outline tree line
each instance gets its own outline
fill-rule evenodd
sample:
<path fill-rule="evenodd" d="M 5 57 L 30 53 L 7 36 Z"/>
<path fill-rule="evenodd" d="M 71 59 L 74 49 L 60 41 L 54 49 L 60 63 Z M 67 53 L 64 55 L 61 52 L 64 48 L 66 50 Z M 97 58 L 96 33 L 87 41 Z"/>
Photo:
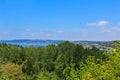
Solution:
<path fill-rule="evenodd" d="M 40 46 L 40 47 L 35 48 L 34 46 L 27 47 L 23 47 L 21 46 L 8 44 L 2 43 L 0 45 L 0 80 L 120 80 L 120 41 L 115 41 L 113 45 L 113 48 L 111 48 L 111 53 L 105 52 L 107 51 L 102 51 L 93 46 L 92 49 L 87 48 L 83 48 L 83 46 L 79 44 L 75 44 L 68 41 L 66 41 L 56 45 L 52 44 L 45 47 Z"/>

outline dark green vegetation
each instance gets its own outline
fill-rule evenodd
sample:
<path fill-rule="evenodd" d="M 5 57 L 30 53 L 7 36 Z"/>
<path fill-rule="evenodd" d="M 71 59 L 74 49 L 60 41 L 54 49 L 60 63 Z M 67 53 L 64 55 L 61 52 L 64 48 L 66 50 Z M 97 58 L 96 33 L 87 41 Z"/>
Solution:
<path fill-rule="evenodd" d="M 40 47 L 36 48 L 32 46 L 28 47 L 23 47 L 14 45 L 4 44 L 0 44 L 0 80 L 120 80 L 120 41 L 116 41 L 113 46 L 112 51 L 111 53 L 104 52 L 94 47 L 92 47 L 92 49 L 87 48 L 83 48 L 82 45 L 78 44 L 74 44 L 67 41 L 65 42 L 63 42 L 56 46 L 57 45 L 49 45 L 45 47 Z"/>

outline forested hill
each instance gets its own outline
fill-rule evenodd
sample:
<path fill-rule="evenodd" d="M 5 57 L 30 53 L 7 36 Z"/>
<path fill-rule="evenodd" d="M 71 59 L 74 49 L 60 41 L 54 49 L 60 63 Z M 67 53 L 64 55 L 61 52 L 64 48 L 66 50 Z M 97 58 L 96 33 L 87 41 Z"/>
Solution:
<path fill-rule="evenodd" d="M 110 45 L 114 43 L 114 41 L 73 41 L 75 43 L 80 44 L 84 44 L 97 45 Z"/>
<path fill-rule="evenodd" d="M 82 48 L 84 47 L 80 44 L 75 44 L 68 41 L 66 41 L 56 45 L 52 44 L 44 47 L 42 46 L 40 46 L 36 48 L 33 46 L 25 47 L 14 45 L 9 44 L 5 44 L 1 43 L 0 46 L 0 80 L 120 80 L 120 41 L 115 41 L 111 49 L 112 52 L 111 53 L 105 52 L 100 50 L 95 47 L 89 48 Z"/>
<path fill-rule="evenodd" d="M 64 40 L 38 40 L 24 39 L 21 39 L 17 40 L 1 40 L 0 43 L 4 43 L 11 44 L 20 45 L 24 47 L 33 45 L 33 46 L 37 47 L 42 46 L 46 46 L 50 44 L 55 44 L 56 45 L 62 42 L 64 42 Z"/>
<path fill-rule="evenodd" d="M 59 43 L 65 41 L 63 40 L 37 40 L 25 39 L 19 39 L 17 40 L 1 40 L 0 42 L 13 43 Z"/>
<path fill-rule="evenodd" d="M 27 46 L 31 46 L 32 45 L 36 47 L 37 45 L 37 47 L 40 46 L 46 46 L 50 44 L 54 44 L 57 45 L 62 42 L 67 41 L 65 40 L 38 40 L 24 39 L 19 39 L 17 40 L 0 40 L 0 43 L 15 44 L 18 45 Z M 69 41 L 76 44 L 89 45 L 99 45 L 102 46 L 100 45 L 105 46 L 111 46 L 111 44 L 115 41 Z"/>

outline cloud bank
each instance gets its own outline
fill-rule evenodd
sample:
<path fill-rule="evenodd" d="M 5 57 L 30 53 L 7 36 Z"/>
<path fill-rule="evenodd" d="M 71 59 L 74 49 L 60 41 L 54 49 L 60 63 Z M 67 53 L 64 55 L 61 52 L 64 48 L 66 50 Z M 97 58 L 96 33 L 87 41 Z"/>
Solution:
<path fill-rule="evenodd" d="M 108 21 L 100 21 L 98 22 L 89 23 L 86 25 L 91 26 L 104 26 L 108 24 Z"/>

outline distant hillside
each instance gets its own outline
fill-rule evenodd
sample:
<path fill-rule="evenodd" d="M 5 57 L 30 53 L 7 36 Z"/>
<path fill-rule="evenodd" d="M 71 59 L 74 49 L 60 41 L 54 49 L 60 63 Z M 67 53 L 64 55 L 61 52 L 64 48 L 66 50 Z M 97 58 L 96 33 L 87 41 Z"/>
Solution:
<path fill-rule="evenodd" d="M 73 43 L 78 44 L 91 45 L 99 45 L 106 46 L 110 46 L 115 42 L 113 41 L 73 41 Z"/>
<path fill-rule="evenodd" d="M 51 44 L 58 44 L 62 42 L 64 42 L 64 40 L 34 40 L 26 39 L 23 39 L 19 40 L 1 40 L 0 43 L 14 44 L 16 45 L 29 46 L 33 45 L 34 46 L 45 46 Z"/>
<path fill-rule="evenodd" d="M 11 43 L 57 43 L 64 42 L 64 40 L 34 40 L 26 39 L 22 39 L 20 40 L 1 40 L 0 42 Z"/>
<path fill-rule="evenodd" d="M 64 40 L 38 40 L 24 39 L 20 39 L 18 40 L 0 40 L 0 43 L 15 44 L 17 45 L 28 46 L 32 45 L 35 46 L 45 46 L 51 44 L 56 44 L 56 45 L 60 43 L 66 41 Z M 111 46 L 114 41 L 70 41 L 76 44 L 89 45 L 98 45 L 107 46 Z"/>

